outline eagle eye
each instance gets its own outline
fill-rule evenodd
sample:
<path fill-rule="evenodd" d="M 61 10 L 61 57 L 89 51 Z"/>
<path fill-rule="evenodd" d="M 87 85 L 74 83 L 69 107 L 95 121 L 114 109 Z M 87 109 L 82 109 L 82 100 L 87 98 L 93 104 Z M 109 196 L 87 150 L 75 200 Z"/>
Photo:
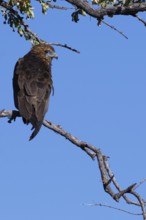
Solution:
<path fill-rule="evenodd" d="M 46 55 L 49 51 L 50 50 L 45 50 Z"/>

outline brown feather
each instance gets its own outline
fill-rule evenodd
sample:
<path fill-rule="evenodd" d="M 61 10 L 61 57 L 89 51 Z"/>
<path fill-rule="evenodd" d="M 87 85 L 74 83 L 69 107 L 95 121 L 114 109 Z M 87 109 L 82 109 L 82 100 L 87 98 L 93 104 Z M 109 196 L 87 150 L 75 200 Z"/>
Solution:
<path fill-rule="evenodd" d="M 39 131 L 41 127 L 46 113 L 48 109 L 48 105 L 50 93 L 53 86 L 51 70 L 51 62 L 53 57 L 57 58 L 54 48 L 48 45 L 44 44 L 40 44 L 33 47 L 32 48 L 29 53 L 27 53 L 24 57 L 19 59 L 15 66 L 13 80 L 13 84 L 14 98 L 15 106 L 19 111 L 22 117 L 25 124 L 31 123 L 34 129 L 34 130 L 30 138 L 30 140 L 36 136 Z"/>

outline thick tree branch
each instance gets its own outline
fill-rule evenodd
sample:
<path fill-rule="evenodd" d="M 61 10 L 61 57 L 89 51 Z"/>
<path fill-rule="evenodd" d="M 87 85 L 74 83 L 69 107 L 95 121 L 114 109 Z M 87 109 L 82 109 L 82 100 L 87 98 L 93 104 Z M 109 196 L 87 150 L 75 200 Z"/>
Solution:
<path fill-rule="evenodd" d="M 81 141 L 69 133 L 62 129 L 60 125 L 56 125 L 46 120 L 44 120 L 43 125 L 51 130 L 52 130 L 57 133 L 61 135 L 62 136 L 63 136 L 68 140 L 74 144 L 78 147 L 82 149 L 84 151 L 85 151 L 93 160 L 96 155 L 96 148 L 95 148 L 91 145 L 86 143 L 86 142 Z"/>
<path fill-rule="evenodd" d="M 91 6 L 90 5 L 87 1 L 81 0 L 65 0 L 69 3 L 83 10 L 89 15 L 93 17 L 99 19 L 97 20 L 103 19 L 104 16 L 111 16 L 109 17 L 116 15 L 134 15 L 138 13 L 138 12 L 142 12 L 146 11 L 146 4 L 145 2 L 139 3 L 134 3 L 127 6 L 118 6 L 114 7 L 114 6 L 103 8 L 95 9 Z"/>

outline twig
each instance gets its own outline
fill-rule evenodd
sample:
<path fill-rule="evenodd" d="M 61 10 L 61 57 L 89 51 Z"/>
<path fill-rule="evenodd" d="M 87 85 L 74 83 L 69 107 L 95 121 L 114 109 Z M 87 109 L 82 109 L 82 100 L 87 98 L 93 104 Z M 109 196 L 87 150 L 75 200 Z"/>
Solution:
<path fill-rule="evenodd" d="M 139 216 L 140 215 L 141 217 L 142 213 L 136 213 L 130 212 L 126 210 L 119 208 L 114 207 L 112 206 L 99 203 L 94 203 L 96 204 L 86 204 L 84 205 L 91 206 L 99 206 L 113 209 L 124 212 L 131 215 L 138 215 Z"/>
<path fill-rule="evenodd" d="M 54 43 L 48 43 L 51 45 L 60 46 L 68 49 L 73 51 L 74 52 L 79 53 L 81 52 L 71 47 L 66 44 Z"/>
<path fill-rule="evenodd" d="M 144 24 L 145 27 L 146 25 L 146 21 L 145 21 L 140 17 L 136 14 L 132 15 L 138 19 L 138 20 Z"/>
<path fill-rule="evenodd" d="M 124 33 L 120 31 L 112 25 L 109 24 L 103 20 L 101 22 L 106 25 L 112 29 L 117 32 L 125 38 L 128 39 L 128 38 Z"/>
<path fill-rule="evenodd" d="M 134 188 L 134 190 L 138 188 L 138 186 L 139 188 L 141 184 L 142 185 L 146 180 L 146 178 L 145 178 L 142 180 L 137 184 L 136 185 Z"/>

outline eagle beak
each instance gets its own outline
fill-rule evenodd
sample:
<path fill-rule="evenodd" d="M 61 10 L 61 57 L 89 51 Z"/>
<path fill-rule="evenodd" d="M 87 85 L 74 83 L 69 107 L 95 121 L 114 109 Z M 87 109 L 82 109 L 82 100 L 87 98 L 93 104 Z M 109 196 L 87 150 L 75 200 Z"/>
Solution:
<path fill-rule="evenodd" d="M 56 51 L 46 51 L 46 56 L 47 56 L 53 59 L 54 58 L 58 59 L 58 55 L 54 52 Z"/>
<path fill-rule="evenodd" d="M 58 55 L 54 52 L 52 55 L 52 58 L 58 59 Z"/>

